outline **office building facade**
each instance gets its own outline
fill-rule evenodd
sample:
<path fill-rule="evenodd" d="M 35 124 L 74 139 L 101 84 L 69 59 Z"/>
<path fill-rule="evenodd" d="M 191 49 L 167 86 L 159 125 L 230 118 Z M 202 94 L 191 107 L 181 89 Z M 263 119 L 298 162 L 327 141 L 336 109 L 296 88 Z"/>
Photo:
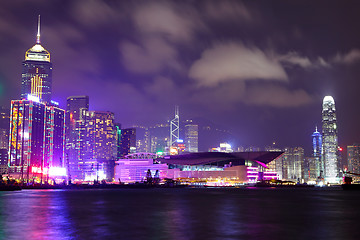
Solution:
<path fill-rule="evenodd" d="M 199 128 L 197 124 L 190 123 L 185 125 L 185 143 L 186 151 L 189 152 L 198 152 L 198 128 Z"/>
<path fill-rule="evenodd" d="M 30 100 L 12 100 L 11 105 L 10 132 L 9 147 L 9 157 L 8 164 L 12 172 L 18 175 L 20 179 L 29 179 L 37 174 L 42 174 L 52 167 L 65 168 L 64 156 L 65 132 L 65 111 L 57 106 L 49 105 L 43 103 Z"/>

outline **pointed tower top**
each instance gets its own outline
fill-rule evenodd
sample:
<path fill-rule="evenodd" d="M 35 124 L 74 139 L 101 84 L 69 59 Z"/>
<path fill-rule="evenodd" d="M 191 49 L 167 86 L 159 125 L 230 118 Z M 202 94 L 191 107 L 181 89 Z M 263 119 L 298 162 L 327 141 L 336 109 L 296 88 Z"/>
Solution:
<path fill-rule="evenodd" d="M 36 42 L 38 44 L 40 44 L 40 15 L 38 15 L 38 28 Z"/>
<path fill-rule="evenodd" d="M 318 132 L 317 125 L 316 128 L 315 132 Z"/>

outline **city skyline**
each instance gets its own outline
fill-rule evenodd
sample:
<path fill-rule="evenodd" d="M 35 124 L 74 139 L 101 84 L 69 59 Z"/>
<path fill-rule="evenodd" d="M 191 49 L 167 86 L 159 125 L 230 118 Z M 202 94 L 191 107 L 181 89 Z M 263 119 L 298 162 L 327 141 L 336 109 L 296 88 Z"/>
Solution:
<path fill-rule="evenodd" d="M 54 66 L 53 83 L 53 97 L 64 109 L 68 96 L 89 95 L 93 110 L 114 112 L 116 121 L 127 127 L 137 124 L 149 126 L 172 119 L 174 105 L 180 105 L 182 119 L 199 118 L 207 119 L 228 129 L 237 136 L 238 142 L 234 145 L 248 145 L 266 146 L 275 141 L 282 147 L 302 146 L 306 149 L 311 149 L 311 136 L 313 128 L 321 125 L 321 99 L 327 95 L 333 96 L 337 104 L 339 145 L 346 146 L 358 141 L 358 122 L 360 118 L 350 107 L 358 95 L 356 90 L 360 53 L 358 43 L 359 35 L 350 23 L 358 21 L 355 2 L 340 3 L 335 1 L 327 1 L 327 9 L 322 9 L 324 2 L 313 3 L 311 11 L 301 1 L 260 4 L 256 2 L 211 1 L 185 2 L 139 1 L 117 2 L 89 1 L 86 7 L 79 1 L 38 1 L 34 4 L 4 1 L 0 13 L 1 52 L 0 63 L 1 89 L 0 104 L 8 108 L 12 99 L 18 99 L 21 80 L 20 74 L 24 53 L 35 40 L 37 31 L 36 18 L 39 13 L 42 17 L 42 44 L 51 53 Z"/>

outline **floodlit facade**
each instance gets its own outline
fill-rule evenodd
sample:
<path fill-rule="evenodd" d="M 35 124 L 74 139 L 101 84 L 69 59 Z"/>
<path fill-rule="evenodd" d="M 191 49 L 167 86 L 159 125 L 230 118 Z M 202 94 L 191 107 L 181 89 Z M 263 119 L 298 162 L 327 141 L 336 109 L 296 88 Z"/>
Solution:
<path fill-rule="evenodd" d="M 51 99 L 52 91 L 52 64 L 50 61 L 50 54 L 40 43 L 40 17 L 39 15 L 38 27 L 38 31 L 37 36 L 36 43 L 33 47 L 26 51 L 25 56 L 25 61 L 22 62 L 22 71 L 21 94 L 21 99 L 27 99 L 27 95 L 32 95 L 38 97 L 41 101 L 45 102 L 50 103 Z"/>
<path fill-rule="evenodd" d="M 152 176 L 154 176 L 157 170 L 159 172 L 159 176 L 161 179 L 165 178 L 169 176 L 169 172 L 173 172 L 173 170 L 169 170 L 167 164 L 161 164 L 154 161 L 154 159 L 161 157 L 155 154 L 149 153 L 137 153 L 128 155 L 123 158 L 116 161 L 115 166 L 115 181 L 124 182 L 122 183 L 140 182 L 145 180 L 148 170 L 152 171 L 151 172 Z"/>
<path fill-rule="evenodd" d="M 12 100 L 11 105 L 10 134 L 9 147 L 9 159 L 8 163 L 10 168 L 13 173 L 18 175 L 20 179 L 28 179 L 37 174 L 44 174 L 51 168 L 65 168 L 64 156 L 65 132 L 65 111 L 56 106 L 30 100 Z"/>
<path fill-rule="evenodd" d="M 333 97 L 329 96 L 325 96 L 323 100 L 322 119 L 322 145 L 323 143 L 322 152 L 322 161 L 324 168 L 324 178 L 325 182 L 333 183 L 337 183 L 340 181 L 339 176 L 339 169 L 337 153 L 338 149 L 337 123 L 336 117 L 335 104 Z"/>

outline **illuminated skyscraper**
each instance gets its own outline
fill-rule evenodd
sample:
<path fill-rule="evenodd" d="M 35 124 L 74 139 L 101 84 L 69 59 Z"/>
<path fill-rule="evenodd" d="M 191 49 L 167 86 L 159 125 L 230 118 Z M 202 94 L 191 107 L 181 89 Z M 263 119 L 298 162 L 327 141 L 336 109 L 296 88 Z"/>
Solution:
<path fill-rule="evenodd" d="M 337 124 L 336 119 L 335 102 L 332 96 L 325 96 L 323 100 L 322 119 L 322 132 L 323 138 L 322 142 L 323 146 L 322 155 L 322 161 L 324 168 L 324 178 L 325 182 L 334 183 L 339 182 L 339 170 L 337 154 L 338 147 Z"/>
<path fill-rule="evenodd" d="M 322 136 L 320 132 L 319 133 L 316 126 L 316 129 L 314 133 L 312 134 L 312 138 L 313 152 L 312 157 L 314 158 L 309 158 L 308 165 L 309 163 L 309 168 L 311 172 L 310 174 L 312 177 L 313 178 L 314 176 L 319 177 L 323 177 L 323 171 L 324 167 L 322 163 L 321 157 L 322 145 Z"/>
<path fill-rule="evenodd" d="M 316 126 L 316 129 L 314 133 L 312 135 L 313 155 L 312 153 L 313 157 L 321 157 L 322 141 L 322 136 L 320 132 L 319 133 Z"/>
<path fill-rule="evenodd" d="M 94 111 L 87 111 L 86 114 L 86 139 L 88 148 L 87 155 L 83 164 L 85 174 L 85 178 L 90 178 L 89 180 L 95 180 L 90 177 L 96 174 L 98 178 L 100 167 L 104 176 L 100 178 L 105 178 L 111 181 L 113 177 L 115 164 L 115 160 L 117 159 L 117 132 L 114 121 L 114 114 L 110 112 Z"/>
<path fill-rule="evenodd" d="M 351 146 L 347 146 L 348 162 L 348 170 L 351 172 L 360 174 L 360 144 L 354 144 Z"/>
<path fill-rule="evenodd" d="M 198 125 L 191 122 L 189 122 L 189 123 L 185 125 L 185 143 L 186 151 L 189 152 L 198 152 Z"/>
<path fill-rule="evenodd" d="M 69 164 L 70 176 L 73 179 L 83 179 L 83 174 L 81 170 L 81 163 L 83 163 L 86 156 L 87 148 L 87 143 L 85 138 L 86 134 L 86 128 L 85 115 L 89 108 L 89 96 L 72 96 L 67 98 L 66 119 L 66 160 Z"/>
<path fill-rule="evenodd" d="M 49 52 L 40 45 L 40 15 L 39 17 L 36 44 L 26 52 L 23 64 L 21 92 L 21 100 L 15 100 L 11 101 L 10 125 L 8 154 L 9 156 L 8 163 L 10 171 L 15 177 L 19 179 L 30 180 L 41 179 L 41 181 L 49 179 L 49 176 L 66 176 L 65 170 L 66 162 L 64 156 L 65 134 L 65 110 L 58 107 L 58 103 L 51 101 L 52 75 L 52 66 Z"/>
<path fill-rule="evenodd" d="M 19 178 L 28 180 L 40 173 L 45 173 L 45 169 L 53 167 L 65 167 L 64 156 L 64 137 L 65 111 L 54 105 L 47 105 L 40 102 L 29 100 L 12 100 L 11 105 L 10 134 L 9 149 L 9 165 L 13 173 Z"/>
<path fill-rule="evenodd" d="M 177 143 L 177 141 L 180 137 L 179 130 L 180 132 L 180 128 L 179 111 L 179 106 L 175 106 L 175 113 L 174 120 L 173 118 L 170 122 L 170 147 Z"/>
<path fill-rule="evenodd" d="M 22 64 L 22 74 L 21 99 L 27 99 L 27 95 L 30 94 L 37 97 L 42 101 L 49 103 L 51 101 L 52 87 L 52 64 L 50 61 L 50 54 L 40 43 L 40 17 L 39 15 L 38 24 L 38 30 L 37 34 L 36 43 L 33 47 L 26 51 L 25 56 L 25 60 Z"/>

